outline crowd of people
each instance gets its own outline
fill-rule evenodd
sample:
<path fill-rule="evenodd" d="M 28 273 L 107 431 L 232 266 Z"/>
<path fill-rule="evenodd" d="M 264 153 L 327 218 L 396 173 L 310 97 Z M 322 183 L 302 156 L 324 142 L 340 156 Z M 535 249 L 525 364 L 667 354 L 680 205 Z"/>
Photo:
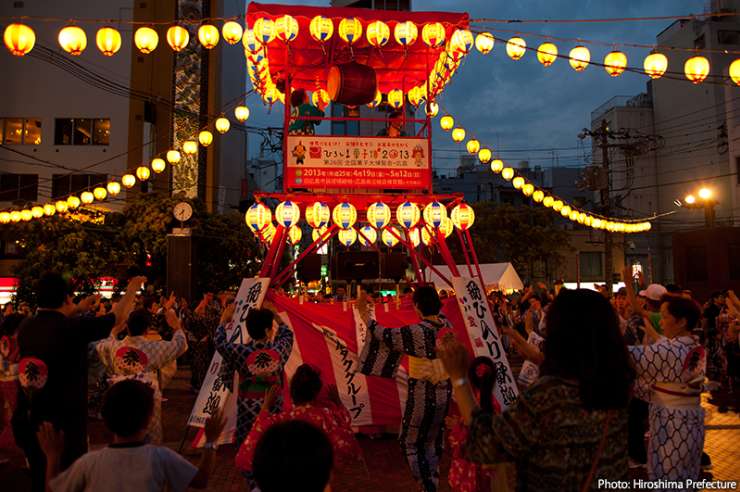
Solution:
<path fill-rule="evenodd" d="M 630 281 L 614 295 L 588 290 L 549 289 L 543 284 L 532 285 L 516 296 L 493 292 L 487 297 L 508 355 L 518 370 L 519 399 L 505 410 L 494 397 L 497 367 L 489 357 L 472 358 L 444 315 L 443 306 L 455 293 L 420 284 L 400 295 L 397 302 L 415 309 L 419 322 L 407 326 L 383 327 L 374 319 L 375 305 L 388 300 L 360 290 L 352 301 L 345 291 L 315 302 L 354 302 L 366 331 L 356 370 L 372 377 L 395 377 L 402 360 L 408 357 L 408 382 L 399 438 L 401 451 L 420 491 L 437 491 L 440 482 L 439 463 L 443 452 L 450 452 L 451 464 L 447 479 L 452 490 L 467 492 L 486 490 L 594 490 L 598 479 L 625 480 L 633 468 L 644 468 L 649 480 L 698 480 L 711 458 L 704 453 L 704 417 L 700 394 L 708 390 L 719 412 L 738 411 L 740 352 L 740 301 L 732 291 L 717 292 L 701 306 L 691 293 L 674 286 L 642 285 L 638 288 Z M 193 307 L 183 298 L 158 296 L 145 288 L 145 277 L 133 277 L 123 292 L 107 302 L 97 296 L 75 297 L 66 279 L 51 272 L 40 279 L 36 291 L 37 306 L 4 306 L 0 323 L 0 370 L 2 374 L 2 408 L 7 409 L 0 435 L 0 446 L 15 442 L 26 456 L 34 491 L 109 490 L 113 479 L 117 490 L 182 490 L 207 487 L 225 421 L 219 411 L 205 423 L 205 447 L 198 466 L 163 446 L 162 394 L 181 362 L 190 364 L 193 390 L 199 389 L 214 352 L 222 355 L 221 378 L 229 388 L 238 374 L 235 466 L 251 491 L 328 490 L 332 474 L 362 454 L 349 414 L 334 387 L 326 384 L 317 368 L 304 363 L 288 379 L 284 370 L 294 342 L 294 334 L 270 303 L 250 310 L 245 321 L 250 341 L 237 344 L 225 334 L 235 308 L 231 292 L 207 293 Z M 88 453 L 87 415 L 101 418 L 113 437 L 108 446 Z M 291 404 L 283 404 L 283 386 L 288 388 Z"/>

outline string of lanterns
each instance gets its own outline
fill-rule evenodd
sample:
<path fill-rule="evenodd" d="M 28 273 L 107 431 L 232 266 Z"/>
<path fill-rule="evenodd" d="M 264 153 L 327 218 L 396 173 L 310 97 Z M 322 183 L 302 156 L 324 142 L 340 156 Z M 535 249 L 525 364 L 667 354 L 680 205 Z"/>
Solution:
<path fill-rule="evenodd" d="M 466 149 L 470 155 L 477 155 L 479 161 L 485 165 L 490 165 L 491 171 L 496 174 L 500 174 L 503 179 L 509 182 L 526 197 L 530 198 L 536 203 L 551 209 L 565 218 L 584 226 L 616 233 L 637 233 L 649 231 L 652 226 L 649 220 L 626 220 L 606 217 L 585 210 L 581 210 L 561 199 L 543 190 L 537 188 L 524 177 L 517 174 L 513 168 L 509 167 L 500 159 L 493 159 L 493 151 L 486 147 L 481 147 L 479 141 L 475 139 L 469 139 L 466 143 Z M 451 139 L 458 143 L 462 143 L 466 135 L 465 129 L 455 125 L 454 117 L 447 115 L 440 117 L 440 126 L 442 130 L 451 132 Z"/>

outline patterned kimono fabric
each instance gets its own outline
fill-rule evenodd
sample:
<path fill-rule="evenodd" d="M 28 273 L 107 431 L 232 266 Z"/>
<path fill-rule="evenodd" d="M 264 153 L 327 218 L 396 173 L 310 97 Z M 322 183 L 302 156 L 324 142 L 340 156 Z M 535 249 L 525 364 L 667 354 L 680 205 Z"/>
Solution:
<path fill-rule="evenodd" d="M 704 441 L 704 412 L 700 404 L 700 389 L 695 389 L 704 379 L 706 360 L 704 349 L 693 336 L 682 336 L 671 339 L 663 338 L 651 345 L 627 347 L 637 367 L 639 383 L 652 386 L 652 391 L 649 414 L 650 439 L 648 445 L 648 477 L 652 480 L 699 480 L 701 468 L 701 458 Z"/>
<path fill-rule="evenodd" d="M 452 328 L 449 322 L 440 315 L 441 323 L 437 324 L 427 320 L 401 328 L 385 329 L 374 320 L 368 324 L 366 342 L 359 360 L 360 372 L 369 375 L 394 378 L 403 354 L 410 356 L 408 386 L 408 394 L 404 411 L 399 442 L 414 479 L 419 483 L 425 492 L 436 492 L 439 479 L 439 461 L 443 448 L 445 417 L 447 413 L 451 396 L 451 386 L 448 378 L 441 368 L 441 363 L 436 357 L 435 343 L 438 331 Z"/>

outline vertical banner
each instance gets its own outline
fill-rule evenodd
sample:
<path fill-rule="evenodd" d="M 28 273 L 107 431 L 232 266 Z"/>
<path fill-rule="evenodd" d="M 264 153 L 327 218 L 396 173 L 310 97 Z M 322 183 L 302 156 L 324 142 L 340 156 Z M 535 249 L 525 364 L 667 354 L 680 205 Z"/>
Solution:
<path fill-rule="evenodd" d="M 514 380 L 513 375 L 501 343 L 485 293 L 479 278 L 472 279 L 467 277 L 453 277 L 452 281 L 456 296 L 473 349 L 475 356 L 486 356 L 492 359 L 496 367 L 496 384 L 494 392 L 495 397 L 504 410 L 514 402 L 518 395 L 518 390 Z"/>

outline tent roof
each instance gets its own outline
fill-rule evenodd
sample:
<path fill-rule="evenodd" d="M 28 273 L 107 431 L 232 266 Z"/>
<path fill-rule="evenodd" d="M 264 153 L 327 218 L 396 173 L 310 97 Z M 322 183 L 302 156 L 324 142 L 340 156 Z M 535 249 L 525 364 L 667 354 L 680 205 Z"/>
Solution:
<path fill-rule="evenodd" d="M 521 290 L 523 288 L 523 284 L 519 276 L 511 263 L 494 263 L 480 264 L 481 273 L 486 283 L 486 287 Z M 448 289 L 449 285 L 435 273 L 430 270 L 431 280 L 437 288 L 444 289 Z M 445 265 L 435 265 L 436 269 L 449 278 L 452 276 L 449 268 Z M 468 269 L 467 265 L 456 265 L 461 275 L 469 275 Z"/>

